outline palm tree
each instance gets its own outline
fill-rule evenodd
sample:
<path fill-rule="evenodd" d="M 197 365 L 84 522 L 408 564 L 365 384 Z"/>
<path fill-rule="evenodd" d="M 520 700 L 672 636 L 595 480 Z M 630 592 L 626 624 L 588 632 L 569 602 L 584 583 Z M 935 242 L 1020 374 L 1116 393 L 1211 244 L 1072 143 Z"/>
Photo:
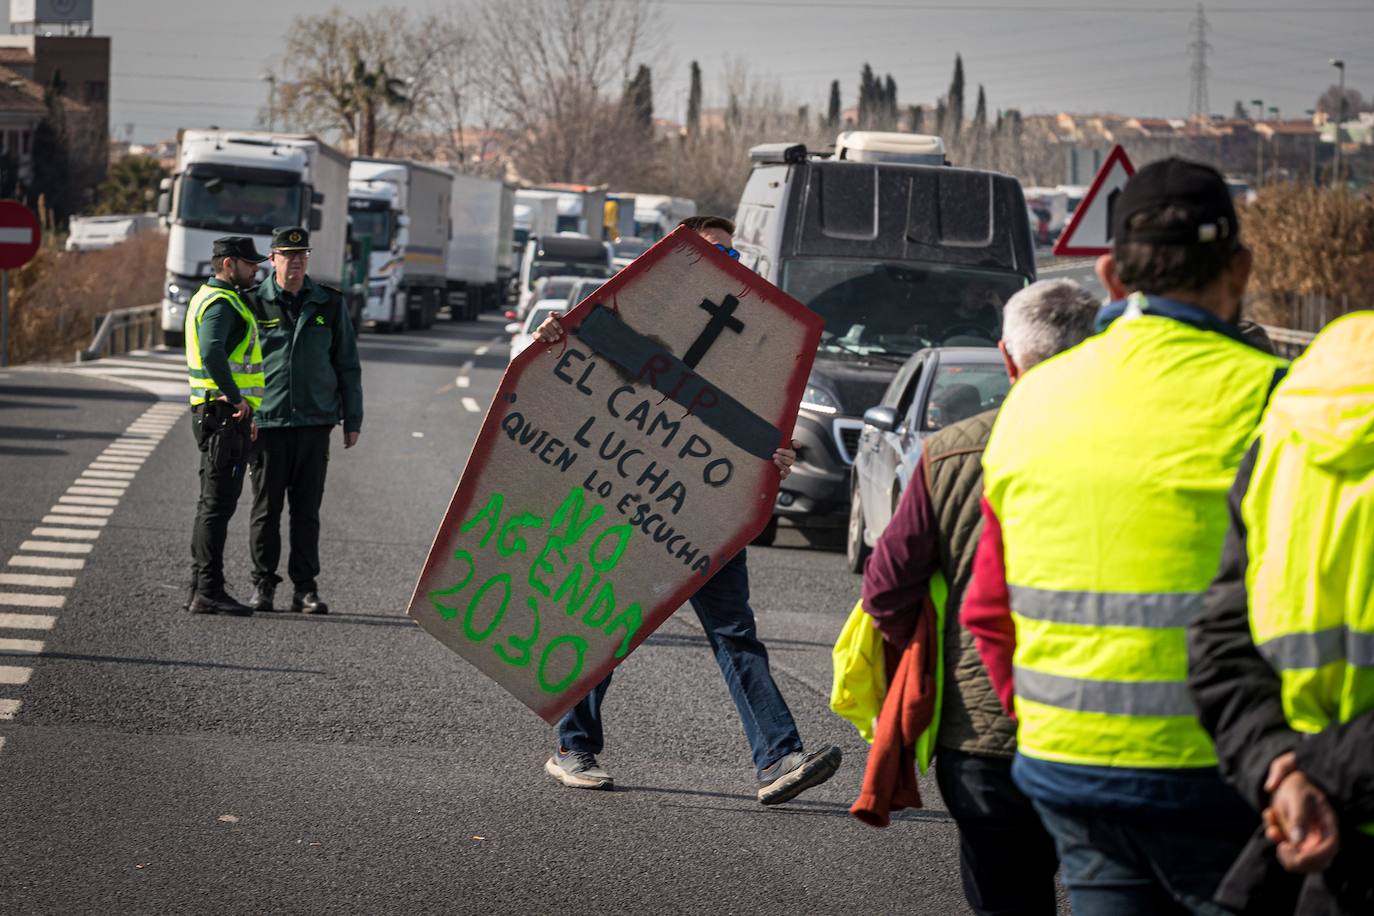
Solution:
<path fill-rule="evenodd" d="M 371 71 L 361 57 L 355 56 L 353 60 L 353 74 L 347 88 L 348 93 L 352 98 L 352 112 L 355 124 L 355 135 L 357 142 L 357 156 L 375 156 L 377 116 L 379 107 L 389 107 L 405 113 L 412 109 L 413 101 L 404 91 L 409 81 L 391 76 L 387 73 L 385 61 Z"/>

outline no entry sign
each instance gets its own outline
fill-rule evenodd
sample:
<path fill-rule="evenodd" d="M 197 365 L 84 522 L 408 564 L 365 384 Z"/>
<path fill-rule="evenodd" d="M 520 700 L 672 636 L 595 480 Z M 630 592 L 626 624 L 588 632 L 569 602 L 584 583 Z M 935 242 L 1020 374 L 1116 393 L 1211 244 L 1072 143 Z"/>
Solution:
<path fill-rule="evenodd" d="M 41 227 L 36 215 L 26 206 L 15 200 L 0 200 L 0 270 L 18 269 L 32 259 L 39 247 L 41 240 Z"/>
<path fill-rule="evenodd" d="M 581 698 L 763 528 L 771 516 L 779 479 L 770 455 L 789 440 L 824 322 L 816 315 L 685 228 L 672 233 L 574 309 L 562 322 L 570 334 L 557 344 L 536 343 L 515 359 L 502 380 L 414 591 L 408 613 L 425 629 L 551 723 Z"/>

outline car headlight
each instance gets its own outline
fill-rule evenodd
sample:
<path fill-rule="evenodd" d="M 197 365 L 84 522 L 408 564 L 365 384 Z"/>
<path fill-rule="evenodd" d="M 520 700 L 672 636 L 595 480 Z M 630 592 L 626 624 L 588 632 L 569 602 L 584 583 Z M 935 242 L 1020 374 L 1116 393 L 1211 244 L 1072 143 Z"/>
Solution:
<path fill-rule="evenodd" d="M 801 409 L 816 413 L 827 415 L 833 415 L 839 412 L 839 403 L 827 390 L 812 384 L 807 384 L 800 405 Z"/>

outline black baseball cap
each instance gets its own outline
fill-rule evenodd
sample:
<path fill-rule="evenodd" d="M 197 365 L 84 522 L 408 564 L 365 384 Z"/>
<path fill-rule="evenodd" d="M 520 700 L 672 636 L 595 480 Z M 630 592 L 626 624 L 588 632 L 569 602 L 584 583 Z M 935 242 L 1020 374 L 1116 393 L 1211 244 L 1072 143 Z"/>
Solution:
<path fill-rule="evenodd" d="M 232 257 L 255 263 L 260 263 L 267 260 L 267 256 L 262 255 L 256 250 L 254 241 L 251 237 L 230 236 L 215 239 L 212 244 L 212 257 Z"/>
<path fill-rule="evenodd" d="M 310 251 L 310 238 L 309 231 L 300 226 L 287 226 L 274 229 L 271 242 L 271 248 L 275 251 Z"/>
<path fill-rule="evenodd" d="M 1211 166 L 1175 157 L 1148 164 L 1135 173 L 1124 186 L 1113 210 L 1113 239 L 1116 244 L 1131 242 L 1178 245 L 1223 245 L 1231 249 L 1239 245 L 1239 223 L 1230 191 L 1222 175 Z M 1188 220 L 1166 227 L 1130 228 L 1130 219 L 1137 214 L 1167 208 L 1179 208 L 1188 214 Z"/>

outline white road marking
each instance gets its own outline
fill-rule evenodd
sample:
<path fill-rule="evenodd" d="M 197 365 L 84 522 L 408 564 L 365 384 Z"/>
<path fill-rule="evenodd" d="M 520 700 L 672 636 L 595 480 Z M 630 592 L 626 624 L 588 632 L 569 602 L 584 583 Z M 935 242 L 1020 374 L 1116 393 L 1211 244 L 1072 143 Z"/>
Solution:
<path fill-rule="evenodd" d="M 145 458 L 153 452 L 153 447 L 149 447 L 121 445 L 112 445 L 107 448 L 103 454 L 115 456 L 134 457 L 141 457 Z"/>
<path fill-rule="evenodd" d="M 79 517 L 72 515 L 53 515 L 44 515 L 41 521 L 45 524 L 66 525 L 75 525 L 99 527 L 103 527 L 109 522 L 107 518 Z M 54 511 L 59 512 L 63 511 L 61 507 L 54 507 Z"/>
<path fill-rule="evenodd" d="M 95 458 L 90 467 L 103 467 L 107 469 L 128 468 L 136 469 L 143 464 L 146 459 L 141 457 L 107 453 Z"/>
<path fill-rule="evenodd" d="M 59 497 L 58 504 L 66 504 L 74 506 L 91 507 L 113 507 L 118 505 L 119 499 L 103 497 L 81 496 L 64 496 Z"/>
<path fill-rule="evenodd" d="M 114 509 L 97 506 L 69 505 L 56 505 L 49 511 L 53 513 L 63 513 L 75 515 L 108 517 L 113 513 Z"/>
<path fill-rule="evenodd" d="M 60 608 L 65 605 L 66 596 L 55 594 L 40 594 L 20 592 L 0 592 L 0 605 L 12 607 L 31 607 Z"/>
<path fill-rule="evenodd" d="M 36 574 L 0 573 L 0 585 L 47 588 L 72 588 L 76 582 L 75 576 L 59 576 Z M 63 530 L 61 529 L 45 529 L 48 530 Z M 35 529 L 36 532 L 44 529 Z"/>
<path fill-rule="evenodd" d="M 21 543 L 19 551 L 82 554 L 89 554 L 95 545 L 83 543 L 71 543 L 59 541 L 48 541 L 26 540 Z"/>
<path fill-rule="evenodd" d="M 52 630 L 57 618 L 53 615 L 41 614 L 0 613 L 0 629 Z"/>
<path fill-rule="evenodd" d="M 121 494 L 130 486 L 132 481 L 127 479 L 86 477 L 84 471 L 82 476 L 77 479 L 72 486 L 109 488 L 113 488 L 115 492 Z"/>
<path fill-rule="evenodd" d="M 22 701 L 13 699 L 0 699 L 0 720 L 13 720 L 22 704 Z"/>
<path fill-rule="evenodd" d="M 85 561 L 79 558 L 53 557 L 42 555 L 32 556 L 18 555 L 10 558 L 9 565 L 20 567 L 59 570 L 79 570 L 84 568 Z"/>
<path fill-rule="evenodd" d="M 125 437 L 119 437 L 112 441 L 110 447 L 124 450 L 145 451 L 151 453 L 156 447 L 158 443 L 146 437 L 135 438 Z"/>
<path fill-rule="evenodd" d="M 41 654 L 44 649 L 44 642 L 37 640 L 0 638 L 0 654 Z"/>
<path fill-rule="evenodd" d="M 20 666 L 0 665 L 0 685 L 7 685 L 22 686 L 28 682 L 32 674 L 32 668 Z"/>
<path fill-rule="evenodd" d="M 87 529 L 39 526 L 32 530 L 31 535 L 35 537 L 54 538 L 65 538 L 85 540 L 95 540 L 102 532 L 98 529 Z M 0 579 L 0 584 L 4 584 L 3 579 Z"/>
<path fill-rule="evenodd" d="M 136 471 L 119 469 L 114 469 L 94 463 L 82 472 L 83 476 L 113 480 L 132 480 L 136 475 Z"/>
<path fill-rule="evenodd" d="M 456 385 L 460 388 L 466 388 L 470 387 L 470 379 L 466 376 L 458 376 L 456 379 Z"/>
<path fill-rule="evenodd" d="M 483 356 L 489 352 L 490 348 L 488 345 L 478 346 L 474 352 L 476 356 Z"/>
<path fill-rule="evenodd" d="M 470 412 L 480 412 L 480 407 L 477 401 L 471 397 L 464 397 L 462 400 L 463 407 Z"/>
<path fill-rule="evenodd" d="M 67 489 L 67 494 L 78 496 L 111 497 L 118 497 L 124 495 L 123 489 L 104 487 L 77 486 L 75 485 Z"/>

